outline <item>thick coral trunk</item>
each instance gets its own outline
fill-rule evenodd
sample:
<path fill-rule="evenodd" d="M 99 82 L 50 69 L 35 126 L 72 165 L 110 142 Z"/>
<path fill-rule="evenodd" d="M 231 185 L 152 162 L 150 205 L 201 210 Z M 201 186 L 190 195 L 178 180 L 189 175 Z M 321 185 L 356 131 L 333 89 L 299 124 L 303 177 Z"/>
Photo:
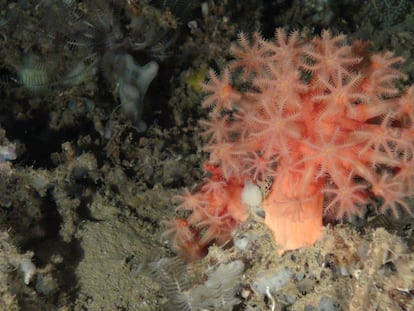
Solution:
<path fill-rule="evenodd" d="M 321 234 L 323 227 L 322 223 L 323 201 L 323 196 L 320 191 L 320 185 L 312 184 L 304 188 L 298 175 L 287 173 L 275 180 L 270 193 L 263 204 L 266 213 L 265 222 L 272 232 L 275 242 L 281 248 L 277 251 L 282 254 L 286 251 L 312 245 L 317 241 Z"/>

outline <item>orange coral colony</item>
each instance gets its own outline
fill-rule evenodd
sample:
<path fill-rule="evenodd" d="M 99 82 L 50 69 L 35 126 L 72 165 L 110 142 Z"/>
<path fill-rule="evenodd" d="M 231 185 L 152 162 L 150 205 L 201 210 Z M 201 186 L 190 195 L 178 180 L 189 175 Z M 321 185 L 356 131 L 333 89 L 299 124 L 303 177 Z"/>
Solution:
<path fill-rule="evenodd" d="M 260 205 L 265 210 L 265 223 L 271 230 L 281 253 L 285 251 L 313 244 L 321 235 L 323 217 L 340 219 L 362 214 L 363 207 L 373 201 L 379 212 L 391 211 L 397 217 L 401 211 L 412 212 L 405 199 L 414 193 L 414 107 L 414 86 L 402 91 L 396 85 L 397 81 L 407 77 L 394 66 L 404 60 L 389 52 L 373 54 L 363 42 L 347 43 L 345 34 L 335 35 L 326 30 L 319 36 L 307 41 L 301 39 L 297 31 L 287 35 L 283 29 L 276 29 L 275 38 L 268 41 L 256 33 L 250 39 L 243 33 L 231 48 L 234 58 L 220 75 L 210 71 L 210 81 L 202 86 L 208 95 L 201 106 L 209 109 L 208 119 L 200 122 L 204 130 L 201 134 L 206 141 L 205 149 L 210 155 L 205 167 L 208 174 L 199 190 L 192 193 L 188 191 L 179 198 L 183 201 L 179 207 L 189 212 L 188 218 L 183 222 L 172 221 L 168 233 L 172 238 L 175 246 L 189 260 L 201 257 L 211 243 L 223 244 L 231 238 L 231 231 L 248 217 L 248 208 L 241 203 L 240 196 L 245 183 L 262 184 L 271 181 L 271 186 Z"/>

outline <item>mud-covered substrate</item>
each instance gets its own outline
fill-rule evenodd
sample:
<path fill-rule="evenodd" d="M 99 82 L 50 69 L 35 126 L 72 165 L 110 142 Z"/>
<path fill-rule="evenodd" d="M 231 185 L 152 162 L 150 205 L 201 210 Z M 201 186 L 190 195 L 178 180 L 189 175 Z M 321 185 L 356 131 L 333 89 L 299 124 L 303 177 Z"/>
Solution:
<path fill-rule="evenodd" d="M 202 176 L 202 143 L 198 136 L 198 120 L 203 113 L 198 106 L 201 98 L 199 83 L 205 79 L 208 68 L 219 69 L 229 58 L 229 47 L 239 31 L 251 32 L 261 29 L 263 35 L 270 38 L 275 27 L 298 28 L 305 38 L 326 28 L 345 32 L 352 37 L 373 41 L 373 48 L 392 50 L 408 59 L 403 68 L 412 78 L 413 66 L 414 16 L 413 5 L 406 1 L 350 1 L 339 4 L 335 1 L 245 1 L 193 1 L 192 7 L 174 11 L 178 1 L 94 1 L 23 1 L 13 2 L 2 0 L 0 4 L 0 78 L 0 310 L 163 310 L 233 309 L 239 310 L 414 310 L 413 219 L 405 216 L 397 221 L 387 216 L 376 217 L 370 214 L 352 223 L 327 227 L 321 240 L 313 247 L 278 255 L 266 229 L 261 223 L 247 222 L 234 232 L 234 241 L 223 248 L 212 247 L 208 256 L 201 261 L 187 265 L 178 259 L 168 244 L 160 238 L 164 229 L 161 221 L 174 217 L 176 203 L 173 198 L 184 187 L 196 187 Z M 145 95 L 143 118 L 149 129 L 144 132 L 137 131 L 134 121 L 120 109 L 119 82 L 111 79 L 108 55 L 115 53 L 131 54 L 140 67 L 151 61 L 158 61 L 160 69 Z M 120 38 L 133 38 L 140 48 L 131 51 Z M 93 32 L 93 41 L 85 35 L 85 21 L 100 31 Z M 157 41 L 141 46 L 151 36 L 156 33 Z M 57 22 L 72 26 L 79 32 L 70 31 Z M 76 48 L 65 48 L 68 41 L 77 43 Z M 113 28 L 122 33 L 111 36 Z"/>

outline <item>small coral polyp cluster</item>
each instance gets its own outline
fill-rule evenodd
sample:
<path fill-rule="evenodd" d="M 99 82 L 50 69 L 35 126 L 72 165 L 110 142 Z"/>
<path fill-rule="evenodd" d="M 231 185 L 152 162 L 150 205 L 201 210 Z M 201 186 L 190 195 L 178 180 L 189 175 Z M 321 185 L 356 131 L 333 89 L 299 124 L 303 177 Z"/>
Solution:
<path fill-rule="evenodd" d="M 322 218 L 340 219 L 360 215 L 366 205 L 372 203 L 380 213 L 391 211 L 396 217 L 402 212 L 412 213 L 405 199 L 414 191 L 414 161 L 413 157 L 414 117 L 414 87 L 402 90 L 397 87 L 397 81 L 407 77 L 393 66 L 404 61 L 390 52 L 374 53 L 369 50 L 368 44 L 360 41 L 347 44 L 345 35 L 334 35 L 327 29 L 311 40 L 302 40 L 297 30 L 288 36 L 283 29 L 276 29 L 274 39 L 268 41 L 256 33 L 250 41 L 243 33 L 231 50 L 234 58 L 219 76 L 211 70 L 209 82 L 202 86 L 208 95 L 201 105 L 209 110 L 208 119 L 200 121 L 205 130 L 201 134 L 206 140 L 205 149 L 209 154 L 207 176 L 199 190 L 192 193 L 187 190 L 181 197 L 180 209 L 191 211 L 187 219 L 176 219 L 169 222 L 174 247 L 190 259 L 200 257 L 212 242 L 221 244 L 230 239 L 233 227 L 249 218 L 247 208 L 240 201 L 240 194 L 246 181 L 260 185 L 271 180 L 272 184 L 264 196 L 261 206 L 265 211 L 265 223 L 271 230 L 281 252 L 312 244 L 319 238 L 323 227 Z"/>

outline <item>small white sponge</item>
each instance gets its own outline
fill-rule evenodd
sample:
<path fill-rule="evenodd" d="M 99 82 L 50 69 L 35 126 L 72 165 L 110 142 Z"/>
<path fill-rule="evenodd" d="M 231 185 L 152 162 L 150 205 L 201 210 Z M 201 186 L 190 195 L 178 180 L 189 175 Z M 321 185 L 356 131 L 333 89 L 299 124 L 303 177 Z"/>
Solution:
<path fill-rule="evenodd" d="M 241 202 L 249 207 L 259 207 L 262 201 L 262 193 L 259 187 L 255 184 L 254 184 L 249 180 L 247 180 L 241 193 Z"/>

